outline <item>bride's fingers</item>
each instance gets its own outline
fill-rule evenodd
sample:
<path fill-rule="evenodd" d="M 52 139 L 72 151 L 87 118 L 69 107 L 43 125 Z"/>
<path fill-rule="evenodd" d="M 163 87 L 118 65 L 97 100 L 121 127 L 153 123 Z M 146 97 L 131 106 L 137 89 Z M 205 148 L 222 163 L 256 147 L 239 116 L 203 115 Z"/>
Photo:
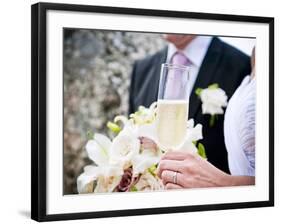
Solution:
<path fill-rule="evenodd" d="M 188 154 L 192 154 L 189 152 L 175 151 L 173 152 L 169 152 L 162 156 L 162 160 L 184 160 L 190 155 Z"/>
<path fill-rule="evenodd" d="M 151 149 L 157 148 L 157 145 L 155 143 L 151 142 L 143 142 L 142 145 L 143 148 L 153 148 Z"/>
<path fill-rule="evenodd" d="M 184 181 L 184 175 L 178 172 L 168 170 L 164 170 L 162 173 L 162 174 L 161 178 L 164 185 L 167 185 L 169 183 L 176 184 L 182 187 L 185 185 L 183 185 Z"/>
<path fill-rule="evenodd" d="M 170 160 L 161 160 L 159 164 L 158 169 L 157 175 L 161 178 L 162 173 L 164 170 L 168 170 L 178 172 L 182 170 L 182 161 Z"/>
<path fill-rule="evenodd" d="M 165 189 L 169 190 L 170 189 L 182 189 L 182 187 L 176 184 L 171 183 L 167 183 L 169 184 L 165 185 Z"/>
<path fill-rule="evenodd" d="M 141 137 L 139 138 L 143 148 L 157 148 L 157 144 L 152 140 L 148 138 L 144 137 Z"/>

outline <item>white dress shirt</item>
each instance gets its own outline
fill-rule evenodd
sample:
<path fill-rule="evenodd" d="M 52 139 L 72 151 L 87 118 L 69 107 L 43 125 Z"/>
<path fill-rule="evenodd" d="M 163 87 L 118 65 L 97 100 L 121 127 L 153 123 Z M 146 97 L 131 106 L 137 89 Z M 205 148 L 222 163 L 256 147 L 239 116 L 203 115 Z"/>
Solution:
<path fill-rule="evenodd" d="M 175 52 L 178 51 L 184 54 L 188 59 L 191 63 L 190 68 L 188 90 L 188 95 L 190 96 L 192 89 L 194 85 L 200 68 L 207 51 L 212 40 L 212 37 L 206 36 L 198 36 L 192 40 L 183 50 L 178 50 L 171 42 L 170 44 L 169 42 L 166 62 L 169 63 L 171 62 L 171 59 Z"/>

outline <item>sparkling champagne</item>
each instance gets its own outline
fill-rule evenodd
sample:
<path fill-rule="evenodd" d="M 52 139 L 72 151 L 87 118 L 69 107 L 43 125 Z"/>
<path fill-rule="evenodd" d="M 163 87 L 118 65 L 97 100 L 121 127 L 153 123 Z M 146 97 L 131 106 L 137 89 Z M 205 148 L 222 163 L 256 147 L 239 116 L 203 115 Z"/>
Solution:
<path fill-rule="evenodd" d="M 157 107 L 157 114 L 156 118 L 157 126 L 157 136 L 160 143 L 160 147 L 166 150 L 172 149 L 178 147 L 183 143 L 186 133 L 187 126 L 186 125 L 188 117 L 188 100 L 158 100 Z"/>

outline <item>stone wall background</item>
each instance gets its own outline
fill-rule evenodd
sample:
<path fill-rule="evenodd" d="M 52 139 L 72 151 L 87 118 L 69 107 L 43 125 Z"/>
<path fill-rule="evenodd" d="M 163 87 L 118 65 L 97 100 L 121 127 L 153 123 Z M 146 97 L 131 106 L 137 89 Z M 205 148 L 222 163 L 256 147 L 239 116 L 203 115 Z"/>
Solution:
<path fill-rule="evenodd" d="M 76 180 L 82 171 L 84 166 L 92 163 L 88 158 L 84 147 L 87 141 L 87 133 L 89 130 L 109 135 L 106 125 L 107 121 L 111 120 L 118 114 L 127 114 L 128 106 L 128 89 L 130 82 L 130 75 L 133 64 L 135 60 L 140 59 L 161 49 L 166 45 L 159 34 L 91 30 L 71 29 L 64 29 L 64 36 L 64 112 L 64 194 L 70 194 L 77 193 L 76 184 Z"/>

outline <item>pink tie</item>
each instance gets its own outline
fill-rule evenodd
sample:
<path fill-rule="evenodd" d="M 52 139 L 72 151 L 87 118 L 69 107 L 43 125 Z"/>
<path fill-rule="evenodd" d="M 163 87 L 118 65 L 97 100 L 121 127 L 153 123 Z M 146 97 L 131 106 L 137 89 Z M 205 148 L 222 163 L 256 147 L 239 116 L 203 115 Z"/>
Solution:
<path fill-rule="evenodd" d="M 168 74 L 166 87 L 165 96 L 166 99 L 182 99 L 187 94 L 184 92 L 188 90 L 185 90 L 181 89 L 179 85 L 182 77 L 180 76 L 181 74 L 175 70 L 174 72 L 169 72 Z M 182 53 L 180 52 L 176 52 L 172 57 L 171 62 L 172 64 L 179 65 L 183 65 L 187 66 L 191 65 L 191 63 L 189 59 Z"/>
<path fill-rule="evenodd" d="M 188 59 L 184 54 L 180 52 L 176 52 L 173 56 L 171 60 L 172 64 L 182 65 L 186 65 L 187 66 L 191 64 L 191 63 Z"/>

